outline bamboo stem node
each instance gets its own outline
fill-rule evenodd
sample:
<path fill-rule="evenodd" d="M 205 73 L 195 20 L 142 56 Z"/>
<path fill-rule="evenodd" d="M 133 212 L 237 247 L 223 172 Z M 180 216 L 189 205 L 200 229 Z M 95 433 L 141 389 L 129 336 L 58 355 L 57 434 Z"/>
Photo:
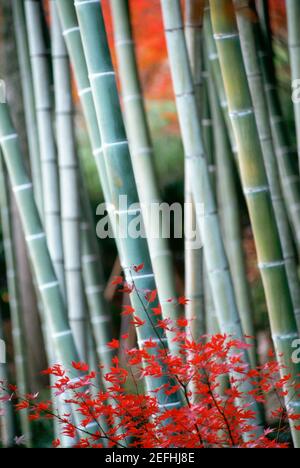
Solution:
<path fill-rule="evenodd" d="M 16 193 L 22 191 L 33 189 L 33 187 L 32 183 L 25 183 L 27 184 L 23 184 L 15 186 L 12 187 L 13 192 Z"/>
<path fill-rule="evenodd" d="M 163 404 L 159 404 L 158 407 L 161 408 L 179 407 L 179 409 L 182 405 L 183 404 L 179 401 L 175 401 L 177 402 L 172 402 Z"/>
<path fill-rule="evenodd" d="M 91 80 L 95 80 L 99 78 L 102 78 L 108 76 L 115 76 L 115 72 L 113 71 L 108 71 L 104 72 L 100 72 L 89 74 L 89 79 Z"/>
<path fill-rule="evenodd" d="M 106 149 L 112 147 L 119 146 L 128 145 L 128 140 L 124 140 L 115 142 L 107 143 L 103 143 L 103 149 Z"/>
<path fill-rule="evenodd" d="M 258 263 L 258 267 L 260 270 L 264 269 L 268 269 L 280 267 L 285 267 L 285 261 L 283 260 L 279 260 L 281 261 L 265 262 L 260 262 Z"/>
<path fill-rule="evenodd" d="M 18 137 L 17 133 L 14 133 L 10 134 L 0 138 L 0 143 L 2 143 L 8 140 L 15 139 L 19 138 Z"/>
<path fill-rule="evenodd" d="M 238 32 L 234 31 L 236 32 L 228 33 L 214 33 L 214 35 L 213 35 L 215 40 L 224 40 L 236 38 L 239 38 L 239 36 Z"/>
<path fill-rule="evenodd" d="M 68 335 L 72 335 L 72 330 L 70 329 L 67 330 L 59 332 L 56 333 L 51 336 L 56 339 L 57 338 L 63 337 Z"/>
<path fill-rule="evenodd" d="M 67 29 L 63 31 L 63 36 L 66 36 L 70 34 L 71 33 L 75 32 L 79 32 L 79 27 L 74 27 Z"/>
<path fill-rule="evenodd" d="M 79 97 L 81 97 L 86 94 L 89 93 L 91 93 L 92 92 L 91 87 L 86 87 L 88 88 L 84 88 L 78 92 Z"/>
<path fill-rule="evenodd" d="M 25 239 L 26 241 L 27 242 L 31 242 L 38 239 L 41 239 L 46 237 L 45 232 L 42 232 L 28 236 L 27 235 Z"/>
<path fill-rule="evenodd" d="M 245 196 L 258 193 L 265 192 L 269 192 L 269 186 L 267 185 L 263 185 L 261 186 L 249 187 L 245 187 L 243 190 Z"/>
<path fill-rule="evenodd" d="M 292 339 L 298 338 L 298 333 L 289 333 L 291 334 L 279 335 L 272 335 L 273 340 L 280 341 L 288 341 Z"/>
<path fill-rule="evenodd" d="M 54 282 L 45 283 L 45 284 L 39 286 L 39 290 L 42 291 L 55 288 L 60 286 L 58 281 L 54 281 Z"/>
<path fill-rule="evenodd" d="M 229 116 L 233 119 L 235 118 L 244 117 L 250 115 L 254 113 L 254 110 L 252 106 L 251 108 L 249 108 L 237 111 L 233 111 L 229 112 Z"/>

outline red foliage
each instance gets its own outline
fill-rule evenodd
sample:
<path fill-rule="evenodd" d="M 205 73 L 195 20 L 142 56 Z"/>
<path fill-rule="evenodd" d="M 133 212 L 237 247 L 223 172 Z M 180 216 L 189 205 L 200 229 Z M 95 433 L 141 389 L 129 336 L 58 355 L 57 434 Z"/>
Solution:
<path fill-rule="evenodd" d="M 197 343 L 178 330 L 177 338 L 180 342 L 180 356 L 171 356 L 159 343 L 148 340 L 142 349 L 133 349 L 125 351 L 130 371 L 120 366 L 119 359 L 114 357 L 109 372 L 104 375 L 107 390 L 97 390 L 100 386 L 100 374 L 92 373 L 82 376 L 69 375 L 68 371 L 62 370 L 62 376 L 57 376 L 57 365 L 46 371 L 57 378 L 54 388 L 58 396 L 65 395 L 65 401 L 80 417 L 80 427 L 75 425 L 70 414 L 59 414 L 51 402 L 38 402 L 24 399 L 15 391 L 11 398 L 21 400 L 15 406 L 18 411 L 25 409 L 30 411 L 30 420 L 58 418 L 62 434 L 73 439 L 76 448 L 124 447 L 127 441 L 132 448 L 212 448 L 230 447 L 251 448 L 287 448 L 288 444 L 279 442 L 278 437 L 286 429 L 283 423 L 275 430 L 268 428 L 258 435 L 254 420 L 255 414 L 251 408 L 251 397 L 260 402 L 264 402 L 268 393 L 275 391 L 280 402 L 287 385 L 292 385 L 290 375 L 278 380 L 279 366 L 276 361 L 272 361 L 257 369 L 249 371 L 242 360 L 242 351 L 245 347 L 244 343 L 222 335 L 213 336 L 208 341 L 203 338 Z M 146 375 L 156 379 L 165 379 L 165 383 L 148 394 L 133 393 L 126 390 L 132 378 L 135 384 Z M 289 419 L 297 422 L 300 418 L 298 414 L 286 414 L 283 403 L 273 413 L 274 418 Z M 57 438 L 52 444 L 55 448 L 61 446 L 61 441 Z M 236 375 L 230 378 L 230 386 L 226 385 L 224 378 L 229 375 Z M 250 384 L 251 390 L 245 391 L 245 383 Z M 174 404 L 180 395 L 181 405 Z M 88 367 L 80 364 L 80 369 Z M 76 442 L 78 434 L 81 438 Z"/>
<path fill-rule="evenodd" d="M 144 448 L 223 448 L 228 447 L 251 448 L 288 448 L 290 443 L 281 441 L 282 433 L 289 433 L 288 422 L 297 426 L 300 414 L 285 410 L 284 399 L 288 391 L 297 398 L 299 386 L 286 371 L 286 376 L 272 355 L 270 361 L 256 369 L 250 369 L 244 358 L 250 345 L 233 337 L 219 334 L 194 340 L 189 329 L 189 324 L 185 318 L 178 318 L 176 325 L 169 319 L 155 320 L 156 307 L 152 311 L 153 328 L 158 338 L 145 340 L 141 349 L 128 349 L 122 344 L 129 335 L 124 335 L 121 341 L 114 339 L 106 346 L 123 354 L 122 366 L 117 355 L 113 357 L 109 371 L 103 374 L 103 366 L 99 365 L 100 371 L 89 371 L 89 366 L 81 362 L 72 362 L 72 370 L 66 370 L 57 364 L 43 372 L 57 378 L 53 385 L 54 394 L 66 403 L 69 413 L 61 414 L 53 401 L 38 401 L 38 394 L 22 396 L 15 386 L 0 382 L 0 401 L 14 400 L 16 411 L 28 410 L 30 421 L 56 418 L 61 427 L 61 434 L 74 440 L 74 447 L 85 448 L 119 447 Z M 278 408 L 274 407 L 271 415 L 274 419 L 273 429 L 267 426 L 264 430 L 258 427 L 257 415 L 254 410 L 254 403 L 265 404 L 273 393 L 276 397 Z M 178 355 L 173 355 L 165 348 L 165 340 L 161 339 L 162 330 L 170 330 L 179 350 Z M 151 382 L 152 390 L 145 394 L 139 391 L 138 382 L 145 379 Z M 133 325 L 141 328 L 145 322 L 134 314 Z M 148 300 L 156 297 L 156 291 L 147 292 Z M 52 442 L 53 447 L 61 447 L 61 441 L 57 439 Z M 146 312 L 142 301 L 141 308 L 137 313 Z"/>
<path fill-rule="evenodd" d="M 136 46 L 137 60 L 144 90 L 147 98 L 154 99 L 173 99 L 173 94 L 170 73 L 167 58 L 167 52 L 164 34 L 161 10 L 160 4 L 160 0 L 130 0 L 132 27 Z M 116 65 L 116 60 L 113 39 L 113 30 L 109 4 L 109 0 L 102 0 L 102 5 L 110 47 L 112 53 L 114 65 Z"/>
<path fill-rule="evenodd" d="M 204 338 L 197 342 L 191 341 L 179 331 L 181 348 L 180 355 L 175 357 L 166 352 L 158 343 L 149 340 L 141 350 L 133 349 L 126 351 L 127 361 L 132 372 L 120 366 L 118 357 L 114 358 L 109 372 L 104 375 L 106 390 L 94 391 L 99 387 L 98 374 L 92 373 L 83 377 L 75 378 L 64 371 L 61 377 L 57 377 L 57 366 L 53 367 L 51 373 L 58 378 L 54 386 L 58 395 L 66 394 L 65 400 L 80 416 L 80 427 L 75 426 L 70 415 L 60 415 L 50 402 L 35 403 L 31 401 L 23 400 L 15 406 L 17 410 L 30 409 L 30 419 L 57 418 L 61 425 L 62 434 L 73 439 L 75 448 L 123 447 L 129 439 L 129 447 L 158 448 L 176 447 L 181 448 L 237 447 L 244 448 L 287 448 L 288 444 L 279 442 L 277 438 L 284 429 L 283 424 L 275 430 L 268 428 L 258 436 L 254 420 L 255 415 L 248 400 L 252 398 L 260 402 L 265 400 L 267 392 L 276 391 L 279 398 L 283 388 L 291 384 L 289 375 L 281 379 L 276 379 L 279 367 L 275 360 L 254 371 L 248 371 L 241 358 L 241 352 L 245 347 L 244 343 L 221 335 L 212 336 L 207 342 Z M 167 377 L 166 382 L 150 394 L 129 393 L 126 389 L 131 378 L 136 382 L 144 376 L 151 376 L 156 379 Z M 282 420 L 287 417 L 283 404 L 272 414 Z M 231 386 L 224 386 L 224 376 L 235 374 L 235 378 L 230 377 Z M 289 419 L 297 421 L 300 417 L 296 414 L 288 414 Z M 171 403 L 175 403 L 180 394 L 183 404 L 177 406 Z M 61 444 L 60 439 L 55 439 L 52 445 L 58 448 Z M 245 392 L 245 382 L 250 383 L 252 390 Z M 79 442 L 75 442 L 78 432 L 80 436 Z"/>
<path fill-rule="evenodd" d="M 271 25 L 274 35 L 277 35 L 286 39 L 287 31 L 287 27 L 286 20 L 287 22 L 286 13 L 286 9 L 285 0 L 269 0 L 269 6 Z"/>

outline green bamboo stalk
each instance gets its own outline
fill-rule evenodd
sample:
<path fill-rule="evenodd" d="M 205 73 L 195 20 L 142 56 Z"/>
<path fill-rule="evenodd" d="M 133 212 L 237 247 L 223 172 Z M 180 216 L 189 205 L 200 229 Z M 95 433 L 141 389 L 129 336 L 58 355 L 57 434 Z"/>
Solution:
<path fill-rule="evenodd" d="M 10 204 L 9 189 L 3 163 L 2 154 L 0 157 L 0 195 L 1 221 L 4 251 L 6 266 L 7 284 L 8 288 L 10 312 L 12 327 L 12 333 L 14 353 L 14 358 L 16 373 L 16 381 L 20 394 L 25 395 L 28 391 L 28 383 L 27 362 L 26 347 L 24 337 L 24 326 L 20 307 L 18 287 L 16 273 L 16 261 L 13 243 Z M 22 433 L 25 437 L 27 447 L 31 447 L 31 430 L 28 415 L 28 411 L 25 410 L 20 413 L 20 424 Z"/>
<path fill-rule="evenodd" d="M 273 59 L 274 55 L 273 48 L 273 41 L 271 27 L 271 23 L 269 7 L 269 0 L 262 0 L 255 3 L 253 1 L 251 6 L 257 10 L 258 18 L 259 16 L 260 28 L 261 32 L 266 50 L 270 57 L 273 65 Z M 276 67 L 272 66 L 272 71 L 275 72 L 275 68 Z"/>
<path fill-rule="evenodd" d="M 32 184 L 26 173 L 24 162 L 20 149 L 18 139 L 13 126 L 6 103 L 0 103 L 0 142 L 2 149 L 12 188 L 20 214 L 25 237 L 27 242 L 29 254 L 47 319 L 47 326 L 60 363 L 68 368 L 71 362 L 78 360 L 78 356 L 71 331 L 66 316 L 66 312 L 59 285 L 50 256 L 45 235 L 34 199 Z"/>
<path fill-rule="evenodd" d="M 215 152 L 217 172 L 217 181 L 218 203 L 224 239 L 225 247 L 229 262 L 231 272 L 243 329 L 245 335 L 255 337 L 255 332 L 253 313 L 253 306 L 251 298 L 250 289 L 247 280 L 241 230 L 238 199 L 238 195 L 236 189 L 234 159 L 232 154 L 229 140 L 223 115 L 217 99 L 217 92 L 213 82 L 211 82 L 211 86 L 210 99 L 214 125 L 215 148 Z M 255 367 L 257 364 L 255 345 L 249 352 L 252 366 Z"/>
<path fill-rule="evenodd" d="M 72 87 L 69 61 L 58 15 L 56 1 L 52 0 L 50 4 L 51 20 L 51 33 L 52 57 L 54 81 L 55 101 L 56 130 L 61 196 L 61 210 L 64 262 L 66 286 L 66 294 L 69 320 L 79 355 L 83 361 L 88 362 L 89 353 L 90 331 L 88 320 L 88 308 L 84 289 L 81 242 L 81 220 L 84 212 L 81 205 L 79 170 L 79 165 L 74 132 L 72 93 Z M 63 400 L 58 402 L 58 408 L 61 415 L 68 411 Z M 64 446 L 70 446 L 70 441 L 65 437 Z M 109 340 L 103 344 L 108 355 L 106 344 Z"/>
<path fill-rule="evenodd" d="M 189 173 L 192 183 L 194 197 L 196 204 L 196 212 L 200 227 L 204 245 L 207 268 L 222 332 L 242 337 L 242 331 L 236 305 L 232 282 L 225 253 L 210 176 L 208 167 L 205 157 L 201 132 L 195 96 L 183 29 L 180 2 L 172 0 L 162 0 L 161 2 L 165 27 L 170 63 L 183 141 L 186 157 L 190 160 Z M 205 207 L 202 214 L 201 206 Z"/>
<path fill-rule="evenodd" d="M 211 287 L 209 282 L 207 270 L 205 268 L 204 279 L 205 304 L 205 311 L 206 329 L 206 333 L 210 336 L 220 333 L 220 330 L 218 318 L 215 307 L 214 300 L 213 300 Z"/>
<path fill-rule="evenodd" d="M 86 306 L 84 288 L 82 276 L 81 253 L 81 233 L 80 229 L 81 217 L 80 194 L 79 186 L 78 169 L 79 164 L 76 149 L 74 130 L 72 92 L 71 79 L 69 63 L 67 52 L 62 34 L 55 1 L 51 0 L 50 4 L 51 18 L 51 30 L 52 58 L 54 79 L 56 135 L 59 171 L 59 176 L 61 191 L 60 198 L 64 263 L 64 269 L 66 288 L 66 298 L 69 321 L 72 329 L 79 354 L 83 361 L 87 361 L 87 323 L 88 317 Z"/>
<path fill-rule="evenodd" d="M 20 66 L 21 82 L 24 104 L 24 108 L 26 124 L 26 132 L 28 140 L 30 163 L 32 177 L 34 189 L 35 199 L 41 215 L 42 217 L 43 209 L 43 195 L 39 149 L 37 129 L 37 123 L 35 111 L 35 103 L 32 80 L 32 76 L 26 26 L 23 0 L 13 0 L 12 4 L 13 8 L 13 15 L 19 65 Z"/>
<path fill-rule="evenodd" d="M 106 201 L 109 205 L 111 202 L 111 197 L 110 188 L 108 184 L 106 166 L 101 149 L 101 139 L 98 127 L 94 104 L 89 80 L 87 67 L 85 59 L 75 11 L 73 4 L 67 0 L 59 0 L 57 4 L 60 17 L 68 50 L 74 70 L 83 109 L 96 162 L 102 186 Z M 152 326 L 150 331 L 146 330 L 143 336 L 140 337 L 140 345 L 142 345 L 142 340 L 150 337 L 153 333 Z M 141 304 L 137 303 L 138 310 Z M 152 383 L 149 387 L 157 384 Z M 146 269 L 149 267 L 145 264 Z M 142 327 L 144 332 L 144 327 Z"/>
<path fill-rule="evenodd" d="M 184 34 L 180 3 L 180 1 L 170 0 L 161 0 L 164 24 L 170 63 L 172 77 L 185 153 L 190 162 L 188 173 L 191 180 L 196 208 L 197 219 L 199 223 L 204 246 L 205 260 L 221 332 L 225 334 L 233 335 L 243 340 L 243 333 L 237 307 L 232 280 L 225 252 L 217 210 L 208 167 L 204 151 L 195 95 Z M 258 425 L 260 425 L 260 414 L 258 406 L 255 402 L 251 401 L 256 411 Z M 248 354 L 244 353 L 245 360 L 248 361 Z"/>
<path fill-rule="evenodd" d="M 196 230 L 198 240 L 200 237 L 199 229 L 197 225 L 196 216 L 192 190 L 189 177 L 187 175 L 188 170 L 185 170 L 185 220 L 184 218 L 185 228 L 185 297 L 189 300 L 185 307 L 185 314 L 189 323 L 189 327 L 195 340 L 202 336 L 205 332 L 204 290 L 203 283 L 203 246 L 195 246 L 195 238 L 190 238 Z"/>
<path fill-rule="evenodd" d="M 158 179 L 154 165 L 153 150 L 144 104 L 143 96 L 139 79 L 130 20 L 129 1 L 110 0 L 114 29 L 114 33 L 123 102 L 125 124 L 128 137 L 131 158 L 145 229 L 151 261 L 159 297 L 164 316 L 176 319 L 179 314 L 179 308 L 167 300 L 176 297 L 175 281 L 173 272 L 174 268 L 171 254 L 167 240 L 162 235 L 166 231 L 165 226 L 161 226 L 161 231 L 158 237 L 154 231 L 153 220 L 150 215 L 152 206 L 161 202 L 161 195 L 157 184 Z"/>
<path fill-rule="evenodd" d="M 286 365 L 294 376 L 299 375 L 299 365 L 292 363 L 291 358 L 293 340 L 298 337 L 297 325 L 295 319 L 279 237 L 275 218 L 257 130 L 250 92 L 247 83 L 247 79 L 243 62 L 233 3 L 226 0 L 210 0 L 211 11 L 213 28 L 219 54 L 221 67 L 232 121 L 237 142 L 240 172 L 254 234 L 258 260 L 265 292 L 274 345 L 276 350 L 278 359 Z M 299 399 L 290 393 L 286 401 L 288 408 L 299 412 L 298 408 L 300 404 Z M 295 445 L 300 446 L 300 434 L 291 423 L 291 429 Z M 236 84 L 239 85 L 240 92 L 236 93 Z"/>
<path fill-rule="evenodd" d="M 107 40 L 102 12 L 98 1 L 80 1 L 75 3 L 83 46 L 86 59 L 95 107 L 102 140 L 102 147 L 107 167 L 113 204 L 111 208 L 116 216 L 117 226 L 125 220 L 129 223 L 140 213 L 140 209 L 129 210 L 120 206 L 120 201 L 125 194 L 127 198 L 127 206 L 138 205 L 138 198 L 122 116 L 116 84 L 115 74 L 113 70 Z M 146 241 L 141 237 L 134 239 L 128 234 L 126 238 L 119 238 L 119 242 L 122 266 L 128 282 L 135 285 L 134 292 L 130 295 L 133 306 L 145 321 L 143 326 L 137 328 L 139 346 L 143 346 L 143 342 L 151 336 L 161 346 L 165 338 L 159 330 L 155 330 L 155 319 L 148 320 L 151 314 L 151 306 L 139 291 L 154 290 L 155 282 Z M 159 393 L 161 407 L 177 406 L 181 404 L 176 393 L 169 402 L 165 403 L 165 397 Z M 152 378 L 147 378 L 146 382 L 149 392 L 155 389 L 164 379 L 154 382 Z M 144 263 L 143 271 L 134 275 L 129 267 Z M 97 49 L 92 45 L 97 41 Z"/>
<path fill-rule="evenodd" d="M 82 246 L 81 250 L 82 256 L 82 265 L 85 290 L 89 308 L 90 320 L 96 346 L 97 355 L 101 363 L 104 367 L 104 372 L 109 370 L 111 366 L 111 360 L 114 354 L 113 350 L 107 348 L 105 345 L 113 339 L 113 329 L 112 318 L 109 312 L 108 305 L 104 297 L 105 283 L 102 255 L 99 244 L 95 235 L 96 229 L 94 223 L 90 204 L 83 176 L 79 169 L 81 196 L 81 208 L 84 215 L 84 220 L 81 224 L 81 234 Z"/>
<path fill-rule="evenodd" d="M 204 289 L 203 266 L 204 259 L 203 254 L 203 247 L 195 246 L 191 235 L 197 228 L 197 239 L 200 235 L 199 228 L 197 225 L 196 214 L 191 184 L 188 175 L 188 160 L 185 159 L 185 255 L 185 295 L 189 301 L 185 307 L 185 313 L 194 339 L 198 338 L 205 333 Z M 201 0 L 193 1 L 187 0 L 185 3 L 185 35 L 192 72 L 197 103 L 199 112 L 203 101 L 202 53 L 202 23 L 204 8 L 204 2 Z"/>
<path fill-rule="evenodd" d="M 112 328 L 108 319 L 107 312 L 104 304 L 103 291 L 101 261 L 99 254 L 97 242 L 94 238 L 93 218 L 90 212 L 91 210 L 86 191 L 83 186 L 84 182 L 79 170 L 82 204 L 82 212 L 86 217 L 82 224 L 82 264 L 86 295 L 88 302 L 94 334 L 98 349 L 97 351 L 103 365 L 110 366 L 111 350 L 106 349 L 105 344 L 111 340 L 111 334 Z M 64 1 L 57 1 L 57 7 L 67 48 L 73 67 L 90 140 L 96 162 L 102 188 L 106 202 L 109 204 L 111 199 L 110 190 L 107 179 L 106 168 L 102 153 L 96 150 L 101 146 L 101 140 L 92 96 L 88 76 L 75 10 L 72 2 Z M 111 221 L 113 225 L 113 219 Z"/>
<path fill-rule="evenodd" d="M 104 345 L 111 340 L 112 327 L 108 318 L 106 308 L 104 308 L 104 286 L 102 282 L 103 273 L 101 267 L 101 260 L 99 254 L 98 245 L 94 235 L 93 220 L 90 210 L 91 210 L 84 185 L 84 181 L 81 177 L 80 187 L 81 185 L 82 212 L 87 215 L 82 224 L 82 263 L 86 296 L 88 301 L 94 335 L 97 345 L 97 353 L 106 369 L 111 363 L 111 351 Z M 107 178 L 106 165 L 101 150 L 101 139 L 98 127 L 95 109 L 88 76 L 88 73 L 81 40 L 74 6 L 72 2 L 64 0 L 58 0 L 57 6 L 65 40 L 77 83 L 80 98 L 92 148 L 95 159 L 100 180 L 106 203 L 109 206 L 111 202 L 111 196 Z M 112 226 L 114 220 L 111 218 Z"/>
<path fill-rule="evenodd" d="M 202 67 L 203 58 L 202 53 L 203 25 L 203 18 L 204 14 L 205 0 L 185 0 L 185 20 L 184 25 L 187 48 L 190 61 L 193 78 L 196 97 L 199 109 L 201 109 L 203 84 Z"/>
<path fill-rule="evenodd" d="M 65 291 L 62 238 L 60 216 L 60 206 L 59 183 L 56 152 L 52 122 L 52 106 L 50 88 L 50 83 L 48 70 L 47 51 L 43 35 L 41 6 L 40 2 L 29 0 L 25 0 L 25 13 L 32 72 L 38 128 L 38 134 L 41 164 L 44 208 L 44 222 L 50 254 L 54 265 L 56 274 L 59 280 L 63 295 Z"/>
<path fill-rule="evenodd" d="M 232 153 L 233 153 L 235 157 L 237 152 L 235 139 L 233 131 L 232 124 L 229 117 L 227 100 L 220 66 L 218 54 L 215 42 L 213 36 L 212 26 L 211 22 L 209 5 L 207 5 L 205 9 L 204 18 L 204 27 L 205 47 L 211 67 L 213 78 L 216 84 L 217 92 L 219 103 L 222 109 L 230 141 Z"/>
<path fill-rule="evenodd" d="M 287 127 L 283 116 L 277 88 L 276 75 L 273 59 L 271 35 L 268 14 L 268 8 L 266 2 L 257 2 L 258 9 L 261 21 L 261 28 L 257 16 L 256 12 L 252 7 L 253 26 L 255 30 L 255 35 L 257 39 L 257 47 L 262 69 L 272 132 L 282 187 L 283 195 L 289 219 L 297 246 L 298 256 L 300 251 L 300 219 L 299 215 L 300 205 L 300 180 L 295 155 L 295 150 L 290 141 Z"/>
<path fill-rule="evenodd" d="M 291 71 L 292 88 L 298 85 L 300 77 L 300 39 L 299 41 L 300 33 L 300 5 L 299 1 L 295 0 L 286 0 L 287 19 L 288 31 L 288 44 L 290 61 Z M 299 165 L 300 163 L 300 103 L 293 99 L 296 128 L 296 132 L 298 153 Z"/>
<path fill-rule="evenodd" d="M 211 185 L 216 201 L 216 175 L 215 156 L 214 137 L 212 123 L 213 125 L 209 99 L 209 84 L 210 76 L 208 70 L 206 57 L 204 54 L 204 48 L 202 43 L 202 67 L 203 87 L 203 91 L 202 95 L 203 99 L 202 106 L 200 110 L 201 126 L 205 151 L 205 158 L 207 163 Z M 214 330 L 219 330 L 218 323 L 212 290 L 210 283 L 207 266 L 205 263 L 205 256 L 206 252 L 204 247 L 204 264 L 203 268 L 204 276 L 204 300 L 206 324 L 210 329 L 212 334 L 214 334 Z"/>
<path fill-rule="evenodd" d="M 249 19 L 251 14 L 248 0 L 235 0 L 236 14 L 244 62 L 251 95 L 254 108 L 258 132 L 271 193 L 272 202 L 277 223 L 284 258 L 286 263 L 286 267 L 289 285 L 293 302 L 294 309 L 299 331 L 300 329 L 300 287 L 298 275 L 296 258 L 292 235 L 283 198 L 275 152 L 269 118 L 268 106 L 264 90 L 264 86 L 263 77 L 261 71 L 259 58 L 256 46 L 256 40 L 252 23 Z M 248 7 L 248 15 L 245 14 Z"/>
<path fill-rule="evenodd" d="M 13 410 L 12 401 L 0 401 L 0 409 L 1 413 L 0 420 L 0 440 L 3 448 L 8 448 L 13 446 L 14 442 L 14 431 Z M 0 381 L 4 387 L 8 384 L 9 380 L 8 375 L 7 363 L 2 362 L 3 357 L 5 360 L 5 356 L 1 356 L 0 363 Z M 2 313 L 0 310 L 0 340 L 1 346 L 4 342 L 4 336 L 2 318 Z M 1 396 L 3 396 L 4 392 L 0 390 Z M 2 347 L 0 351 L 3 351 Z"/>
<path fill-rule="evenodd" d="M 42 321 L 46 328 L 46 345 L 52 346 L 48 351 L 49 363 L 54 357 L 57 364 L 61 364 L 65 369 L 69 368 L 71 362 L 79 359 L 71 329 L 67 319 L 67 315 L 59 281 L 57 279 L 49 251 L 45 234 L 34 198 L 33 186 L 27 174 L 20 148 L 18 138 L 12 123 L 7 104 L 0 102 L 0 144 L 3 152 L 5 164 L 9 175 L 10 181 L 20 215 L 23 230 L 27 245 L 30 260 L 42 304 L 40 309 Z M 76 422 L 80 424 L 79 418 L 76 414 Z"/>
<path fill-rule="evenodd" d="M 96 163 L 101 185 L 105 200 L 107 204 L 111 203 L 111 199 L 110 188 L 108 182 L 106 166 L 102 151 L 98 151 L 101 146 L 101 139 L 97 121 L 95 107 L 93 101 L 86 62 L 85 59 L 75 9 L 72 1 L 64 0 L 58 0 L 57 5 L 59 16 L 61 23 L 64 37 L 70 59 L 75 75 L 79 95 L 92 148 Z"/>

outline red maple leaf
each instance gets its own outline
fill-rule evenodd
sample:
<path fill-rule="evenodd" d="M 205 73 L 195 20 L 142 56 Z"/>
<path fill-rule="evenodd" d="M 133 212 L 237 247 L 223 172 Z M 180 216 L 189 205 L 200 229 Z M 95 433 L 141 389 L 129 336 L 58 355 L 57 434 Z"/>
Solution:
<path fill-rule="evenodd" d="M 61 444 L 61 443 L 60 439 L 55 439 L 54 441 L 53 439 L 52 446 L 54 448 L 58 448 Z"/>
<path fill-rule="evenodd" d="M 157 296 L 157 290 L 153 290 L 153 291 L 148 292 L 145 297 L 146 299 L 149 303 L 153 303 L 156 300 Z"/>
<path fill-rule="evenodd" d="M 161 315 L 162 311 L 161 305 L 158 305 L 157 307 L 150 309 L 152 310 L 154 315 L 157 316 Z"/>
<path fill-rule="evenodd" d="M 115 339 L 112 340 L 112 341 L 107 344 L 107 346 L 111 348 L 112 349 L 118 349 L 120 345 L 119 340 Z"/>
<path fill-rule="evenodd" d="M 143 270 L 144 266 L 144 263 L 139 264 L 141 265 L 137 265 L 133 266 L 133 268 L 135 272 L 139 272 Z"/>
<path fill-rule="evenodd" d="M 129 323 L 135 325 L 137 327 L 139 327 L 145 324 L 145 321 L 144 321 L 137 316 L 134 316 L 134 319 Z"/>
<path fill-rule="evenodd" d="M 19 411 L 23 410 L 28 409 L 30 405 L 29 402 L 24 400 L 24 401 L 21 402 L 15 405 L 16 410 Z"/>
<path fill-rule="evenodd" d="M 83 362 L 77 362 L 73 361 L 72 363 L 72 367 L 77 370 L 79 371 L 86 372 L 89 370 L 89 365 Z"/>
<path fill-rule="evenodd" d="M 184 318 L 181 318 L 177 319 L 177 325 L 180 327 L 186 327 L 188 324 L 188 320 Z"/>
<path fill-rule="evenodd" d="M 128 305 L 123 305 L 123 310 L 122 315 L 125 316 L 132 315 L 135 311 L 135 310 L 132 306 Z"/>
<path fill-rule="evenodd" d="M 183 305 L 187 305 L 189 301 L 189 299 L 188 299 L 183 296 L 182 296 L 178 298 L 178 304 Z"/>
<path fill-rule="evenodd" d="M 123 283 L 123 277 L 121 276 L 115 276 L 111 284 L 114 285 L 119 285 Z"/>

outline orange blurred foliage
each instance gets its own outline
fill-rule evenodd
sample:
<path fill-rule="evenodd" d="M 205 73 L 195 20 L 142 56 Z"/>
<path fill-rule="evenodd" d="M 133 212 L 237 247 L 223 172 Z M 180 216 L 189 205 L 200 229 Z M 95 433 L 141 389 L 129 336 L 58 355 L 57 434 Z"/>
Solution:
<path fill-rule="evenodd" d="M 166 44 L 164 34 L 160 0 L 129 0 L 131 15 L 131 19 L 136 50 L 139 71 L 143 89 L 146 98 L 156 100 L 168 100 L 174 98 L 170 73 L 168 62 Z M 269 0 L 270 14 L 273 32 L 281 36 L 286 35 L 286 21 L 285 0 Z M 99 0 L 102 6 L 110 48 L 112 55 L 114 66 L 117 70 L 117 64 L 114 45 L 112 20 L 110 10 L 110 0 Z M 45 4 L 48 5 L 48 0 L 44 0 Z"/>
<path fill-rule="evenodd" d="M 143 88 L 146 98 L 151 99 L 173 99 L 172 87 L 170 74 L 167 57 L 167 52 L 164 34 L 161 10 L 160 4 L 160 0 L 130 0 L 131 18 L 139 70 Z M 114 65 L 116 65 L 116 61 L 113 42 L 113 30 L 110 12 L 109 0 L 101 0 L 105 20 L 109 42 L 113 57 Z"/>

